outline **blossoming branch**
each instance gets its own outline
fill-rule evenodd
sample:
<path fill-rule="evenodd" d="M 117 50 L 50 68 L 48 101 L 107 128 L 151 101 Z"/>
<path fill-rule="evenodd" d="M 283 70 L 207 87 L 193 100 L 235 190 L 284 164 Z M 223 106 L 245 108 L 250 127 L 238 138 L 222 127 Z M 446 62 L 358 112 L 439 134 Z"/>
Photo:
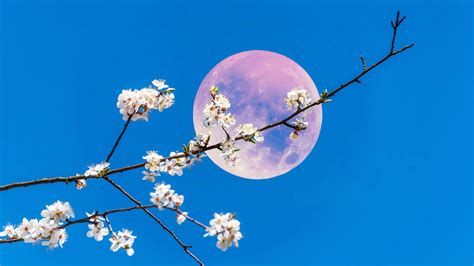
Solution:
<path fill-rule="evenodd" d="M 100 242 L 109 236 L 110 250 L 114 252 L 122 250 L 131 257 L 135 252 L 133 245 L 137 238 L 130 229 L 114 231 L 109 217 L 113 214 L 141 210 L 152 219 L 182 247 L 184 252 L 199 264 L 204 265 L 202 261 L 190 251 L 191 246 L 184 242 L 150 210 L 169 211 L 176 213 L 176 221 L 180 226 L 187 220 L 202 229 L 205 237 L 216 237 L 216 246 L 224 251 L 233 246 L 237 247 L 243 235 L 240 229 L 240 222 L 234 213 L 215 213 L 207 225 L 190 216 L 188 212 L 182 210 L 185 197 L 174 190 L 168 183 L 156 181 L 160 175 L 165 174 L 181 176 L 186 168 L 198 162 L 204 157 L 206 151 L 217 149 L 227 164 L 234 165 L 239 163 L 239 153 L 241 149 L 237 144 L 240 140 L 257 144 L 265 140 L 263 132 L 279 126 L 285 126 L 293 129 L 289 137 L 297 141 L 299 133 L 310 126 L 305 118 L 314 106 L 330 102 L 332 97 L 343 89 L 354 83 L 361 83 L 360 79 L 372 70 L 390 58 L 411 48 L 413 43 L 396 50 L 395 43 L 398 28 L 405 19 L 398 11 L 395 21 L 391 22 L 393 31 L 389 53 L 368 67 L 364 58 L 361 55 L 362 69 L 355 77 L 329 92 L 325 90 L 320 94 L 318 99 L 312 99 L 307 91 L 301 87 L 290 89 L 284 101 L 288 110 L 292 113 L 278 121 L 260 128 L 256 127 L 248 121 L 240 121 L 234 132 L 229 129 L 237 122 L 230 111 L 231 103 L 225 95 L 217 86 L 211 86 L 209 92 L 210 98 L 203 111 L 204 116 L 203 123 L 204 127 L 209 129 L 220 128 L 225 134 L 224 139 L 219 139 L 217 143 L 211 145 L 212 134 L 198 135 L 183 146 L 181 150 L 173 151 L 166 157 L 153 150 L 147 151 L 142 158 L 144 162 L 114 169 L 110 169 L 110 161 L 114 154 L 131 121 L 143 120 L 148 121 L 153 110 L 163 111 L 171 107 L 175 102 L 174 89 L 168 86 L 164 80 L 153 80 L 150 86 L 137 90 L 123 90 L 117 99 L 117 107 L 125 123 L 122 130 L 105 160 L 100 163 L 92 165 L 82 174 L 66 177 L 54 177 L 14 183 L 0 186 L 0 191 L 43 184 L 62 183 L 75 183 L 76 189 L 85 189 L 89 179 L 103 179 L 134 204 L 132 207 L 113 209 L 103 212 L 95 211 L 86 214 L 83 218 L 75 219 L 75 214 L 69 202 L 56 201 L 41 212 L 41 218 L 23 219 L 18 224 L 6 224 L 0 234 L 0 244 L 13 243 L 22 241 L 26 243 L 40 243 L 50 249 L 63 247 L 68 238 L 66 228 L 75 224 L 87 224 L 86 236 Z M 148 193 L 151 205 L 145 205 L 112 179 L 113 175 L 134 170 L 142 168 L 142 180 L 155 183 L 154 190 Z"/>

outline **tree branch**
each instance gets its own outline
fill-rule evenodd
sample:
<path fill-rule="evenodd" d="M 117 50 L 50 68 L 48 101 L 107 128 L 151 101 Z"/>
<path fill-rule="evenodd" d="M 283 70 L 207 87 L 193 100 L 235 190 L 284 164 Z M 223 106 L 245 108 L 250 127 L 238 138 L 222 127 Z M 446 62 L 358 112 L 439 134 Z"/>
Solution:
<path fill-rule="evenodd" d="M 129 125 L 134 114 L 131 115 L 130 114 L 119 136 L 114 144 L 105 161 L 105 162 L 109 162 L 115 151 L 123 136 Z"/>
<path fill-rule="evenodd" d="M 105 180 L 116 189 L 137 205 L 133 207 L 111 210 L 98 215 L 96 212 L 95 216 L 102 216 L 105 218 L 111 234 L 114 234 L 107 216 L 109 214 L 140 209 L 142 210 L 162 227 L 162 229 L 169 233 L 178 244 L 182 247 L 185 252 L 201 265 L 204 264 L 189 250 L 191 246 L 185 244 L 180 238 L 148 209 L 157 206 L 151 205 L 145 206 L 128 192 L 109 177 L 114 174 L 128 171 L 143 167 L 146 163 L 137 164 L 107 171 L 103 176 L 87 176 L 82 175 L 65 177 L 56 177 L 39 179 L 30 181 L 18 182 L 0 186 L 0 191 L 21 187 L 27 187 L 33 185 L 56 183 L 62 182 L 68 184 L 69 182 L 76 181 L 80 179 L 101 178 Z M 363 56 L 360 57 L 364 69 L 352 79 L 344 83 L 329 93 L 322 94 L 320 98 L 303 108 L 299 108 L 293 113 L 287 117 L 275 123 L 261 127 L 258 131 L 262 132 L 281 125 L 296 129 L 296 126 L 291 125 L 289 121 L 298 115 L 317 105 L 328 102 L 328 99 L 334 96 L 340 91 L 354 83 L 361 83 L 360 79 L 375 68 L 383 63 L 390 58 L 411 48 L 413 44 L 407 45 L 395 51 L 395 43 L 397 35 L 397 31 L 399 27 L 405 19 L 405 17 L 400 18 L 400 12 L 397 12 L 395 21 L 391 21 L 393 32 L 389 53 L 380 59 L 375 63 L 368 67 Z M 134 114 L 128 116 L 128 118 L 121 132 L 104 162 L 109 162 L 113 155 L 128 127 Z M 187 215 L 177 208 L 166 208 L 184 216 L 190 221 L 206 230 L 207 226 Z M 194 155 L 198 155 L 207 151 L 220 148 L 222 141 L 213 145 L 208 146 L 209 138 L 204 146 Z M 81 219 L 67 222 L 58 228 L 63 228 L 73 224 L 90 222 L 91 217 L 86 217 Z M 190 156 L 186 151 L 183 154 L 172 156 L 162 159 L 162 161 Z M 0 244 L 12 243 L 20 241 L 22 239 L 5 239 L 0 241 Z M 234 139 L 238 141 L 245 138 L 241 136 Z M 223 128 L 223 129 L 229 139 L 229 133 Z"/>
<path fill-rule="evenodd" d="M 141 202 L 136 199 L 129 193 L 119 185 L 112 180 L 107 176 L 104 176 L 103 179 L 105 180 L 118 190 L 124 195 L 132 201 L 138 206 L 149 216 L 161 226 L 166 232 L 170 234 L 173 238 L 183 249 L 183 250 L 197 262 L 201 265 L 205 265 L 193 254 L 188 250 L 193 246 L 184 244 L 184 242 L 170 229 L 159 219 L 154 215 L 146 208 L 141 204 Z"/>
<path fill-rule="evenodd" d="M 392 57 L 413 47 L 414 44 L 407 45 L 397 50 L 394 50 L 394 46 L 398 28 L 405 19 L 405 17 L 400 18 L 399 12 L 397 12 L 397 17 L 394 23 L 392 20 L 393 35 L 391 43 L 390 52 L 375 63 L 369 67 L 365 66 L 364 69 L 353 78 L 330 92 L 326 98 L 327 99 L 331 98 L 337 94 L 340 91 L 354 83 L 359 83 L 361 78 L 374 69 Z M 87 177 L 83 176 L 72 176 L 68 177 L 60 177 L 46 178 L 29 181 L 13 183 L 6 185 L 0 186 L 0 191 L 3 191 L 15 188 L 42 184 L 63 182 L 66 183 L 80 179 L 99 178 L 92 176 Z M 325 103 L 320 99 L 303 108 L 296 110 L 294 113 L 279 121 L 269 125 L 266 125 L 258 130 L 262 132 L 278 126 L 288 124 L 288 121 L 303 112 L 317 105 Z M 106 175 L 110 175 L 143 167 L 146 163 L 140 163 L 109 171 Z M 213 145 L 207 146 L 200 151 L 201 153 L 210 150 L 215 149 L 220 147 L 221 142 Z M 163 161 L 167 159 L 174 159 L 188 156 L 186 155 L 180 155 L 176 156 L 173 156 L 163 159 Z M 244 137 L 239 137 L 235 140 L 242 140 Z M 365 59 L 361 56 L 361 60 L 365 63 Z"/>
<path fill-rule="evenodd" d="M 69 220 L 64 224 L 58 227 L 57 229 L 62 229 L 70 226 L 75 224 L 90 223 L 90 220 L 96 217 L 102 217 L 106 218 L 108 215 L 118 213 L 126 212 L 143 209 L 153 209 L 158 207 L 155 205 L 144 205 L 140 206 L 139 205 L 131 207 L 114 209 L 110 210 L 100 213 L 96 212 L 92 215 L 75 220 Z M 184 215 L 180 209 L 176 208 L 171 208 L 167 207 L 166 209 L 180 214 L 185 216 L 187 220 L 191 222 L 204 229 L 208 227 L 196 219 L 191 217 L 188 215 Z M 0 244 L 6 244 L 18 242 L 24 240 L 20 238 L 12 238 L 10 239 L 0 239 Z M 111 229 L 111 226 L 108 225 L 110 231 L 113 232 Z M 109 223 L 111 222 L 106 222 Z"/>

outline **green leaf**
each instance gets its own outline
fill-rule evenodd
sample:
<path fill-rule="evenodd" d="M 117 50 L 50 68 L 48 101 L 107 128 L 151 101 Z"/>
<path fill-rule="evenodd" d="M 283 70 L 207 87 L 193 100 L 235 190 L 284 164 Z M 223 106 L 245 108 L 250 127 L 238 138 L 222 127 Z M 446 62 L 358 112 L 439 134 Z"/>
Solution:
<path fill-rule="evenodd" d="M 210 93 L 213 95 L 217 95 L 217 94 L 219 90 L 219 88 L 217 86 L 213 85 L 210 87 Z"/>

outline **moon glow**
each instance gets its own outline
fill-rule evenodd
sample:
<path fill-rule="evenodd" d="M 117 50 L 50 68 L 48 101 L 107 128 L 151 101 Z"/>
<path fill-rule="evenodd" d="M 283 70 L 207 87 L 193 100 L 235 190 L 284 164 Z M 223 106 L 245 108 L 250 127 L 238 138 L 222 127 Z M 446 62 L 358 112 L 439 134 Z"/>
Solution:
<path fill-rule="evenodd" d="M 215 85 L 219 87 L 219 92 L 223 93 L 231 102 L 230 112 L 235 116 L 236 124 L 228 130 L 231 135 L 235 134 L 235 128 L 241 123 L 251 123 L 259 128 L 281 120 L 292 114 L 296 110 L 287 110 L 284 100 L 288 91 L 296 87 L 302 87 L 308 91 L 313 101 L 319 99 L 319 94 L 313 81 L 306 71 L 294 61 L 287 57 L 277 53 L 266 51 L 254 50 L 235 54 L 223 60 L 210 70 L 201 83 L 196 96 L 193 109 L 193 120 L 196 134 L 208 134 L 208 129 L 203 126 L 203 110 L 205 105 L 211 98 L 209 91 L 210 86 Z M 241 140 L 236 144 L 241 147 L 240 155 L 241 161 L 235 166 L 226 165 L 217 149 L 206 152 L 210 159 L 221 168 L 230 173 L 244 178 L 255 179 L 265 179 L 275 177 L 286 173 L 301 163 L 309 154 L 317 142 L 320 132 L 322 120 L 322 110 L 321 105 L 316 105 L 306 117 L 306 121 L 310 123 L 308 128 L 300 132 L 297 140 L 291 140 L 289 136 L 293 130 L 283 125 L 261 132 L 266 140 L 255 144 Z M 210 144 L 221 142 L 226 135 L 221 128 L 217 127 L 212 130 Z"/>

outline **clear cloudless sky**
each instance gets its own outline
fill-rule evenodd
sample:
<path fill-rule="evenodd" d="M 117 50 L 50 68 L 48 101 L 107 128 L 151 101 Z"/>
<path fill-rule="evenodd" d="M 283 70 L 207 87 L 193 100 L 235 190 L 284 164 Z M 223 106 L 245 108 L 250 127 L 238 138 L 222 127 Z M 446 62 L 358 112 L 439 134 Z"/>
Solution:
<path fill-rule="evenodd" d="M 173 213 L 156 212 L 185 242 L 193 245 L 192 251 L 209 265 L 435 265 L 470 265 L 474 262 L 472 222 L 473 132 L 472 5 L 470 1 L 292 1 L 41 1 L 0 0 L 0 70 L 0 184 L 42 177 L 68 175 L 84 172 L 87 164 L 99 162 L 105 158 L 123 124 L 115 104 L 121 89 L 145 87 L 153 78 L 166 78 L 176 89 L 176 105 L 162 113 L 153 113 L 149 122 L 133 122 L 111 163 L 114 168 L 140 162 L 146 150 L 157 150 L 165 155 L 193 137 L 192 110 L 195 93 L 202 79 L 217 62 L 234 53 L 255 49 L 275 51 L 296 60 L 311 75 L 320 90 L 335 88 L 361 70 L 359 55 L 363 53 L 369 65 L 388 51 L 391 34 L 390 20 L 399 8 L 408 18 L 399 31 L 398 45 L 416 42 L 415 48 L 389 61 L 337 96 L 333 102 L 323 107 L 324 116 L 321 134 L 315 149 L 301 165 L 289 173 L 274 179 L 259 181 L 242 179 L 225 172 L 208 160 L 186 171 L 182 177 L 162 177 L 186 197 L 184 208 L 201 220 L 208 222 L 214 211 L 237 212 L 244 236 L 239 248 L 222 252 L 215 247 L 215 238 L 202 238 L 203 232 L 191 223 L 176 226 Z M 87 225 L 72 226 L 68 229 L 70 237 L 64 248 L 48 252 L 45 247 L 19 243 L 0 246 L 0 265 L 111 264 L 190 265 L 194 263 L 171 238 L 143 213 L 136 212 L 110 216 L 115 229 L 130 228 L 137 236 L 133 258 L 123 252 L 111 253 L 108 241 L 99 242 L 86 238 Z M 16 189 L 0 193 L 0 224 L 17 223 L 24 217 L 37 218 L 44 206 L 57 200 L 69 201 L 79 217 L 95 209 L 104 210 L 133 204 L 103 181 L 92 180 L 84 191 L 77 191 L 73 185 L 58 184 Z M 153 184 L 141 181 L 141 170 L 112 176 L 143 202 L 147 202 Z"/>

